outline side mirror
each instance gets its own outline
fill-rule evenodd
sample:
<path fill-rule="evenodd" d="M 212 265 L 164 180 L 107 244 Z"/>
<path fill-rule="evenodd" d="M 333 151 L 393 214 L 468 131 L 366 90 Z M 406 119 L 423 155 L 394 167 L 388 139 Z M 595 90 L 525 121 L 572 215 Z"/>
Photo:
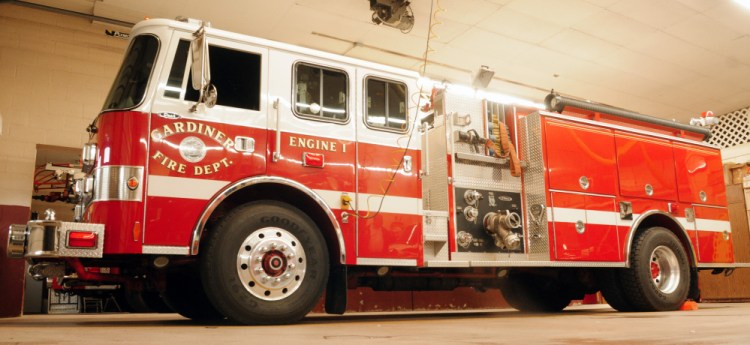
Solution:
<path fill-rule="evenodd" d="M 200 28 L 193 34 L 194 38 L 191 44 L 191 54 L 192 58 L 191 65 L 191 73 L 192 75 L 191 82 L 193 89 L 200 91 L 198 102 L 191 108 L 192 113 L 196 111 L 198 104 L 204 103 L 209 108 L 213 107 L 216 103 L 217 95 L 217 91 L 215 86 L 211 84 L 211 79 L 209 53 L 209 49 L 206 36 L 206 27 L 210 27 L 210 23 L 203 22 Z"/>

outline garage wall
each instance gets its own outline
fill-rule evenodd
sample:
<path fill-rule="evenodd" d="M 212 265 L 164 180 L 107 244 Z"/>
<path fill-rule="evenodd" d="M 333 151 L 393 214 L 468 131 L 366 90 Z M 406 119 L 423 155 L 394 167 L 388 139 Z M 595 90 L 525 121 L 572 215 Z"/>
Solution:
<path fill-rule="evenodd" d="M 104 35 L 105 29 L 129 31 L 125 28 L 91 22 L 87 20 L 5 3 L 0 5 L 0 81 L 2 88 L 0 95 L 0 113 L 2 117 L 2 129 L 0 139 L 0 205 L 30 206 L 36 146 L 41 144 L 79 148 L 88 140 L 85 128 L 98 113 L 118 68 L 128 41 Z"/>
<path fill-rule="evenodd" d="M 20 315 L 22 308 L 24 264 L 23 260 L 6 260 L 7 224 L 25 222 L 29 216 L 37 144 L 42 144 L 78 148 L 88 140 L 84 128 L 98 113 L 116 72 L 127 44 L 125 40 L 109 37 L 104 34 L 105 29 L 127 30 L 109 25 L 93 23 L 86 20 L 23 7 L 7 3 L 0 3 L 0 269 L 0 290 L 3 294 L 3 301 L 0 305 L 0 317 Z"/>

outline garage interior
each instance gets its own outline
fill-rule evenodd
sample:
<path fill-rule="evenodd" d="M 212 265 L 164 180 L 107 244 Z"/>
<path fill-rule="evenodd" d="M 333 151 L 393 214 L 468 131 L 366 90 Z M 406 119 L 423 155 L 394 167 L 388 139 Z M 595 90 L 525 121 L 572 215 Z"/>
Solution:
<path fill-rule="evenodd" d="M 0 318 L 43 313 L 115 312 L 127 310 L 105 290 L 100 298 L 81 299 L 56 293 L 27 274 L 22 260 L 11 260 L 4 256 L 8 226 L 42 218 L 46 209 L 53 208 L 60 220 L 73 220 L 73 204 L 69 203 L 66 179 L 80 164 L 80 148 L 90 140 L 86 128 L 100 111 L 126 51 L 131 27 L 142 19 L 186 17 L 209 21 L 212 27 L 419 72 L 422 76 L 456 85 L 472 85 L 483 71 L 491 72 L 484 89 L 515 99 L 540 104 L 550 89 L 567 96 L 622 108 L 685 124 L 710 111 L 716 117 L 709 143 L 722 148 L 728 204 L 736 263 L 750 263 L 750 229 L 747 224 L 750 205 L 750 136 L 750 20 L 750 8 L 737 1 L 685 0 L 668 1 L 590 0 L 561 1 L 523 0 L 413 0 L 410 5 L 414 18 L 413 26 L 390 27 L 373 23 L 373 13 L 367 1 L 306 0 L 189 2 L 168 2 L 113 0 L 13 0 L 0 2 L 0 120 L 0 250 L 0 289 L 5 299 L 0 305 Z M 467 288 L 446 292 L 377 292 L 362 287 L 350 291 L 347 312 L 468 311 L 509 307 L 499 295 Z M 740 267 L 727 277 L 701 271 L 701 291 L 704 302 L 747 302 L 750 298 L 750 269 Z M 602 304 L 607 302 L 598 294 L 574 303 Z M 322 301 L 313 312 L 322 313 Z"/>

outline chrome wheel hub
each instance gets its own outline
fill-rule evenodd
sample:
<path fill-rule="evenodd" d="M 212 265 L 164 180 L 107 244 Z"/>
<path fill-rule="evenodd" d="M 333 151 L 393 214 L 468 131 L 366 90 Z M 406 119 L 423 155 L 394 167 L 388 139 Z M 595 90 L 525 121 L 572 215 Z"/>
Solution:
<path fill-rule="evenodd" d="M 292 234 L 284 229 L 273 227 L 268 227 L 254 231 L 245 239 L 239 249 L 236 262 L 238 275 L 244 286 L 251 294 L 263 300 L 280 300 L 290 295 L 299 288 L 304 279 L 306 267 L 306 259 L 305 252 L 299 240 Z"/>
<path fill-rule="evenodd" d="M 669 247 L 663 246 L 657 246 L 652 252 L 650 256 L 650 269 L 651 279 L 656 288 L 663 293 L 668 294 L 673 293 L 678 287 L 680 280 L 680 269 L 678 260 L 676 255 Z"/>

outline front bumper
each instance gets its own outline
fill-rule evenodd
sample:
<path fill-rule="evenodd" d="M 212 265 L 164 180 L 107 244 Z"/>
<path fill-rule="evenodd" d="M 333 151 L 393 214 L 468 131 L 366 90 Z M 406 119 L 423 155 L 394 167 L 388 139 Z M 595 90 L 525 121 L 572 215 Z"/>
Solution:
<path fill-rule="evenodd" d="M 35 220 L 24 224 L 14 224 L 9 227 L 7 254 L 8 258 L 25 258 L 29 259 L 44 258 L 79 257 L 90 258 L 99 258 L 103 257 L 104 237 L 104 224 L 98 224 L 56 221 L 52 220 Z M 71 245 L 70 236 L 71 232 L 88 232 L 96 236 L 93 247 L 77 247 Z"/>

